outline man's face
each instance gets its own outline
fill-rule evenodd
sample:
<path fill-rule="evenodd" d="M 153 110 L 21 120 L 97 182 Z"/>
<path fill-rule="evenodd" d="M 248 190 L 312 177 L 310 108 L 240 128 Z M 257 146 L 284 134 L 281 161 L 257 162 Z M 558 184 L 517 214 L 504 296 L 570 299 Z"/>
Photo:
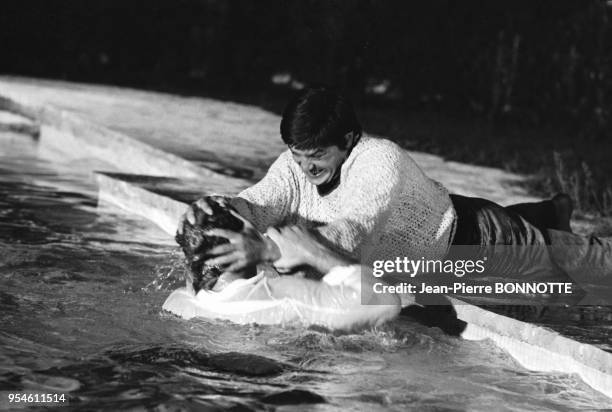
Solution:
<path fill-rule="evenodd" d="M 306 150 L 299 150 L 294 148 L 290 148 L 294 160 L 300 167 L 309 182 L 316 186 L 324 185 L 331 182 L 337 174 L 348 153 L 348 149 L 342 149 L 337 146 L 329 146 Z"/>

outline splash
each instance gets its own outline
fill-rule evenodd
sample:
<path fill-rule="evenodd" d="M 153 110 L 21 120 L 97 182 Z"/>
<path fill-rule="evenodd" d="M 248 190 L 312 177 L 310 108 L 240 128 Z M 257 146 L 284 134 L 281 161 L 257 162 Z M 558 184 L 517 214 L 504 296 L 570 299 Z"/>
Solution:
<path fill-rule="evenodd" d="M 170 291 L 184 285 L 185 280 L 187 279 L 188 267 L 186 266 L 184 256 L 180 249 L 176 248 L 171 253 L 165 263 L 159 264 L 154 267 L 154 273 L 153 280 L 140 289 L 146 293 L 157 291 Z"/>

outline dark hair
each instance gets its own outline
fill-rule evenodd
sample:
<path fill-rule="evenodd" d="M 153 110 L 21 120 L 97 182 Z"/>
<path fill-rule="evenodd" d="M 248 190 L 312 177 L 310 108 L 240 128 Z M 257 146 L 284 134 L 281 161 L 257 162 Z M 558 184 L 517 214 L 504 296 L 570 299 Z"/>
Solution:
<path fill-rule="evenodd" d="M 216 283 L 218 278 L 222 273 L 222 268 L 215 266 L 209 266 L 204 264 L 204 260 L 194 260 L 195 255 L 204 254 L 213 247 L 221 244 L 228 243 L 228 239 L 220 237 L 205 235 L 205 231 L 215 228 L 226 229 L 234 231 L 241 231 L 244 225 L 242 221 L 230 213 L 229 207 L 224 206 L 213 200 L 209 200 L 208 203 L 212 210 L 212 215 L 206 214 L 199 208 L 195 210 L 197 224 L 193 225 L 186 220 L 183 223 L 183 227 L 182 234 L 177 234 L 175 238 L 176 242 L 180 245 L 186 258 L 191 281 L 196 293 L 201 289 L 211 290 Z M 254 275 L 253 267 L 243 272 L 244 277 L 250 277 Z"/>
<path fill-rule="evenodd" d="M 362 133 L 362 128 L 358 121 L 352 106 L 346 97 L 332 89 L 321 86 L 306 88 L 298 93 L 287 105 L 284 110 L 280 127 L 281 137 L 286 144 L 299 150 L 306 150 L 320 147 L 335 146 L 345 148 L 346 144 L 344 137 L 347 133 L 354 132 L 358 138 Z"/>

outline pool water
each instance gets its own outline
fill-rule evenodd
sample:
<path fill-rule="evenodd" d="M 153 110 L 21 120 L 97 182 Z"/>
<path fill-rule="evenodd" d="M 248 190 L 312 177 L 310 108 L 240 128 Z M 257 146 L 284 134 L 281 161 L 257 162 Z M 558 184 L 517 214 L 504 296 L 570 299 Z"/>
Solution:
<path fill-rule="evenodd" d="M 97 201 L 97 189 L 91 175 L 91 162 L 62 162 L 60 158 L 49 159 L 33 139 L 0 132 L 0 350 L 0 409 L 9 407 L 6 394 L 18 391 L 66 394 L 70 402 L 60 410 L 213 410 L 220 409 L 249 410 L 294 409 L 297 402 L 301 410 L 567 410 L 612 407 L 612 401 L 595 391 L 574 376 L 528 372 L 490 342 L 467 342 L 402 318 L 382 328 L 349 335 L 337 335 L 311 329 L 235 325 L 215 320 L 184 321 L 161 311 L 161 305 L 171 290 L 179 286 L 182 267 L 178 249 L 167 236 L 149 223 Z"/>

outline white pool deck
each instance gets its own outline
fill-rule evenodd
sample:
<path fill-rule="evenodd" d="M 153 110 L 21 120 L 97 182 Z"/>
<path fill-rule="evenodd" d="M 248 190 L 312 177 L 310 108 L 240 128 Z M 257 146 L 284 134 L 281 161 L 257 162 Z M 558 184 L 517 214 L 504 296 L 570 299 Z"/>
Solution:
<path fill-rule="evenodd" d="M 261 176 L 267 166 L 284 148 L 278 136 L 278 117 L 258 108 L 206 99 L 184 98 L 168 95 L 116 88 L 14 78 L 0 77 L 0 113 L 0 124 L 23 122 L 21 115 L 33 119 L 40 128 L 39 142 L 71 158 L 101 161 L 104 173 L 97 173 L 100 198 L 151 220 L 172 236 L 175 231 L 178 218 L 189 200 L 205 194 L 203 188 L 219 193 L 234 194 L 252 182 L 217 172 L 205 166 L 218 169 L 219 159 L 229 158 L 241 167 L 252 170 L 254 178 Z M 468 323 L 461 337 L 474 340 L 490 339 L 510 354 L 524 367 L 531 370 L 577 374 L 594 389 L 612 397 L 612 355 L 592 345 L 577 342 L 550 330 L 490 312 L 478 307 L 453 300 L 458 319 Z M 448 162 L 436 156 L 412 152 L 414 158 L 428 174 L 443 183 L 452 190 L 463 194 L 486 197 L 503 204 L 534 200 L 516 185 L 524 178 L 500 170 Z"/>

